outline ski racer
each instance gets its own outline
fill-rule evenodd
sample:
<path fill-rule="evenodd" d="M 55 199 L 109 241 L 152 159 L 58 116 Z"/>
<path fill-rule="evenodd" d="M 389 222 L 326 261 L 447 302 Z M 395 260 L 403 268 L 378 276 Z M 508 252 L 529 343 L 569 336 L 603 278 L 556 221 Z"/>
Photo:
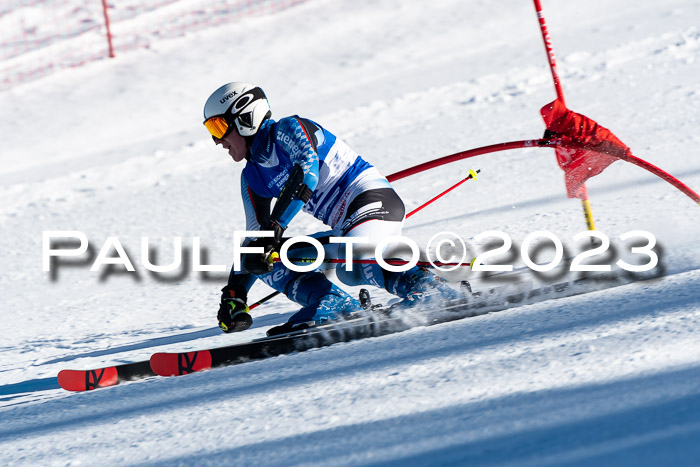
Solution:
<path fill-rule="evenodd" d="M 283 240 L 282 235 L 299 211 L 306 211 L 333 229 L 313 236 L 322 242 L 329 237 L 368 237 L 371 241 L 369 252 L 381 239 L 401 234 L 405 213 L 403 202 L 383 175 L 335 135 L 311 120 L 294 115 L 275 121 L 265 94 L 261 88 L 242 82 L 231 82 L 220 87 L 207 100 L 204 107 L 204 124 L 216 144 L 225 148 L 235 162 L 246 161 L 241 177 L 241 190 L 248 231 L 274 231 L 274 237 L 246 239 L 243 245 L 264 247 L 264 254 L 243 254 L 242 268 L 238 272 L 232 268 L 227 285 L 223 288 L 218 317 L 220 327 L 225 333 L 247 329 L 252 323 L 247 304 L 247 293 L 257 278 L 302 306 L 285 324 L 269 329 L 268 335 L 280 334 L 307 326 L 312 320 L 317 325 L 362 310 L 360 302 L 333 283 L 321 272 L 295 272 L 273 259 Z M 435 296 L 454 298 L 458 294 L 445 281 L 424 268 L 414 267 L 406 272 L 389 272 L 374 264 L 364 264 L 349 271 L 340 263 L 335 271 L 339 280 L 348 285 L 374 285 L 410 302 Z M 326 257 L 344 258 L 345 245 L 325 242 Z M 271 210 L 272 198 L 277 201 Z"/>

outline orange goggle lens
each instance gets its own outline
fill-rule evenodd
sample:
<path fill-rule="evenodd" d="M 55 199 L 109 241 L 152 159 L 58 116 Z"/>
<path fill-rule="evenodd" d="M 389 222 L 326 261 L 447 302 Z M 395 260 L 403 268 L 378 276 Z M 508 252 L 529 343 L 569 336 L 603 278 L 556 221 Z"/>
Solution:
<path fill-rule="evenodd" d="M 218 139 L 224 138 L 229 129 L 229 125 L 223 117 L 219 116 L 215 116 L 205 121 L 204 124 L 207 129 L 211 135 Z"/>

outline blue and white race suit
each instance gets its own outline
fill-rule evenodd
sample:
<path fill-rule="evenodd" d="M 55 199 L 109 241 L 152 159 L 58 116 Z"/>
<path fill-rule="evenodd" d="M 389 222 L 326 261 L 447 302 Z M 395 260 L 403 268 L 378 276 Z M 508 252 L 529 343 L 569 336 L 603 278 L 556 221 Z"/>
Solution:
<path fill-rule="evenodd" d="M 278 198 L 295 164 L 300 166 L 304 173 L 304 183 L 313 193 L 308 203 L 297 202 L 278 220 L 285 229 L 291 220 L 301 208 L 338 232 L 347 231 L 351 226 L 346 217 L 351 203 L 358 195 L 373 190 L 393 190 L 388 181 L 370 164 L 364 160 L 339 138 L 310 120 L 292 116 L 279 121 L 267 120 L 262 124 L 250 148 L 248 160 L 241 179 L 248 230 L 258 230 L 269 213 L 269 203 L 272 198 Z M 398 212 L 386 212 L 384 220 L 403 222 L 403 216 Z"/>
<path fill-rule="evenodd" d="M 303 170 L 303 182 L 312 193 L 308 203 L 296 198 L 276 220 L 285 229 L 298 212 L 303 209 L 333 229 L 313 236 L 346 236 L 369 237 L 374 243 L 386 237 L 401 234 L 405 213 L 404 205 L 387 180 L 377 169 L 364 160 L 339 138 L 313 121 L 292 115 L 277 121 L 269 119 L 264 121 L 251 143 L 241 178 L 242 195 L 246 217 L 246 230 L 253 231 L 260 230 L 270 219 L 271 200 L 279 197 L 295 165 L 299 165 Z M 255 276 L 244 271 L 232 271 L 224 294 L 247 297 L 247 292 L 257 278 L 305 307 L 293 317 L 296 321 L 324 318 L 323 313 L 328 313 L 328 318 L 344 311 L 354 311 L 360 305 L 320 273 L 294 273 L 278 261 L 270 273 Z M 343 266 L 337 269 L 338 279 L 349 285 L 369 284 L 390 289 L 387 277 L 377 265 L 364 265 L 349 274 Z M 344 258 L 345 245 L 332 244 L 326 247 L 326 257 Z M 328 303 L 327 297 L 337 297 Z M 369 244 L 367 251 L 374 251 Z"/>

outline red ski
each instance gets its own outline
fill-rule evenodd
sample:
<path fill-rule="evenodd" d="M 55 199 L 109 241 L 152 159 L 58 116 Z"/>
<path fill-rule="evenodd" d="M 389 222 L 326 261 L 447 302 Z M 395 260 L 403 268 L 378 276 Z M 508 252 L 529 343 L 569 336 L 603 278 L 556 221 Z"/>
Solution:
<path fill-rule="evenodd" d="M 161 376 L 179 376 L 224 365 L 231 365 L 264 358 L 331 345 L 338 342 L 344 342 L 374 335 L 380 335 L 388 331 L 388 323 L 395 320 L 389 319 L 382 323 L 366 318 L 358 319 L 314 327 L 277 336 L 262 338 L 248 342 L 193 352 L 171 353 L 156 353 L 152 355 L 150 360 L 152 371 Z M 391 332 L 399 331 L 398 324 L 394 324 L 394 328 Z"/>
<path fill-rule="evenodd" d="M 118 384 L 123 381 L 154 376 L 177 376 L 210 369 L 218 366 L 239 364 L 256 360 L 333 345 L 337 343 L 400 332 L 411 327 L 403 318 L 399 308 L 395 315 L 389 310 L 373 307 L 374 312 L 357 318 L 304 329 L 284 334 L 226 346 L 181 353 L 154 353 L 148 361 L 84 371 L 64 370 L 57 376 L 61 388 L 72 391 L 84 391 Z M 519 276 L 521 271 L 497 274 L 494 282 L 484 281 L 484 293 L 473 293 L 468 284 L 463 285 L 465 298 L 447 303 L 434 310 L 425 310 L 431 315 L 426 325 L 431 325 L 545 301 L 578 295 L 619 286 L 640 280 L 657 278 L 657 275 L 644 278 L 615 273 L 608 273 L 564 279 L 559 282 L 537 284 L 529 280 L 502 280 L 511 275 Z"/>
<path fill-rule="evenodd" d="M 209 350 L 181 353 L 156 353 L 151 356 L 150 363 L 151 368 L 157 375 L 164 376 L 172 376 L 181 375 L 212 368 L 212 356 Z"/>
<path fill-rule="evenodd" d="M 57 377 L 59 385 L 64 389 L 70 391 L 86 391 L 115 385 L 128 380 L 142 378 L 155 375 L 150 366 L 149 361 L 145 361 L 89 370 L 64 370 L 60 371 Z"/>

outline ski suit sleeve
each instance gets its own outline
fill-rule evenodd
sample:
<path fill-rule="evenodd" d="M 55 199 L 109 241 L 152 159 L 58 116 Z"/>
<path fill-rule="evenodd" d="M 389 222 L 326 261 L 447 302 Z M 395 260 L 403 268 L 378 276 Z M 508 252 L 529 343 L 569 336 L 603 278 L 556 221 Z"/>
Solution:
<path fill-rule="evenodd" d="M 266 198 L 256 194 L 249 186 L 243 175 L 241 175 L 241 194 L 243 202 L 246 219 L 246 230 L 251 231 L 259 231 L 262 225 L 268 221 L 270 216 L 270 212 L 271 198 Z M 227 284 L 222 290 L 222 299 L 235 297 L 247 302 L 247 293 L 255 282 L 256 276 L 244 271 L 235 271 L 232 266 Z M 243 242 L 245 246 L 254 239 L 248 239 Z"/>
<path fill-rule="evenodd" d="M 280 120 L 277 130 L 276 141 L 289 156 L 294 166 L 298 166 L 303 175 L 300 186 L 288 186 L 300 182 L 291 177 L 283 189 L 282 194 L 277 202 L 284 206 L 282 212 L 276 212 L 272 220 L 277 222 L 284 230 L 310 198 L 300 194 L 305 193 L 313 193 L 318 184 L 319 176 L 319 158 L 314 138 L 306 129 L 301 119 L 295 116 Z M 283 200 L 283 195 L 291 198 Z"/>

